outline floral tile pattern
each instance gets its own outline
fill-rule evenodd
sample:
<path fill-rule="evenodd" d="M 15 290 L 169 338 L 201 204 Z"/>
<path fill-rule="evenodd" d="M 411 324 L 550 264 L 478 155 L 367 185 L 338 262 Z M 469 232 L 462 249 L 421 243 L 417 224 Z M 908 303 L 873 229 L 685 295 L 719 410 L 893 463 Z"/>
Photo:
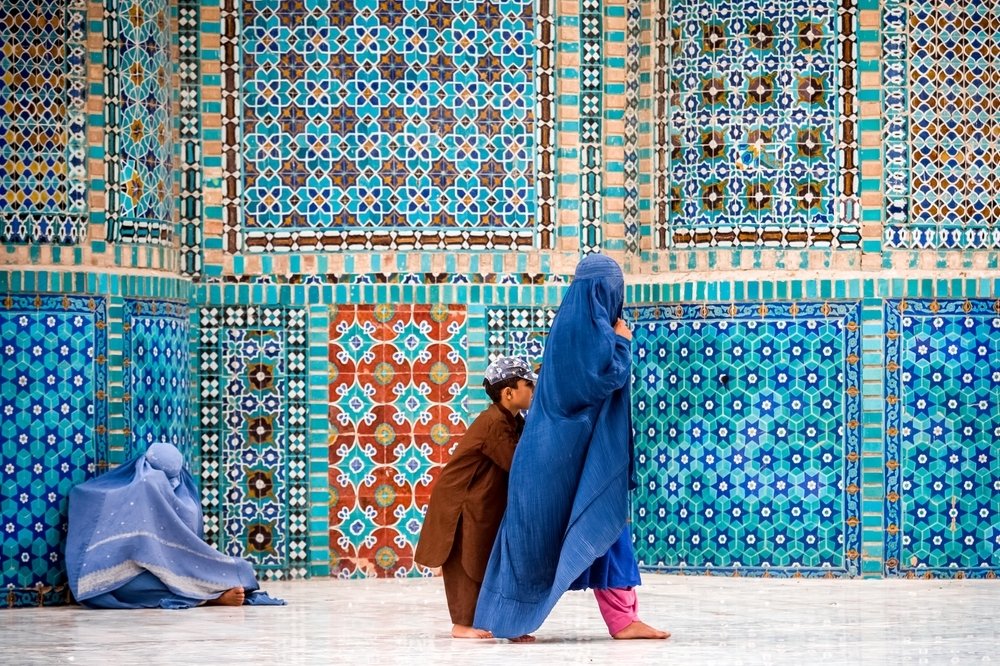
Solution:
<path fill-rule="evenodd" d="M 331 569 L 334 575 L 344 577 L 400 577 L 428 575 L 430 571 L 413 563 L 413 553 L 434 481 L 467 426 L 466 309 L 459 305 L 342 305 L 330 311 L 330 448 L 330 529 Z"/>

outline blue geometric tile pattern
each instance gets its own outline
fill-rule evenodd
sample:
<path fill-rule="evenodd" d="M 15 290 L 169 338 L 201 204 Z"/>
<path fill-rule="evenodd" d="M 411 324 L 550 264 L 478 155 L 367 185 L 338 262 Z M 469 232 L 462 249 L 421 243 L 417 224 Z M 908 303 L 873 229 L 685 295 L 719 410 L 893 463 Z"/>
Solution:
<path fill-rule="evenodd" d="M 624 187 L 624 208 L 623 215 L 625 230 L 625 245 L 627 252 L 638 255 L 640 239 L 640 192 L 639 149 L 640 131 L 639 122 L 641 101 L 640 88 L 640 70 L 642 39 L 642 2 L 638 0 L 629 0 L 626 4 L 627 27 L 626 34 L 626 75 L 625 84 L 626 102 L 624 114 L 624 146 L 623 165 Z"/>
<path fill-rule="evenodd" d="M 656 61 L 655 98 L 654 246 L 659 249 L 728 246 L 805 247 L 857 247 L 860 241 L 859 228 L 855 51 L 857 10 L 854 0 L 784 0 L 658 1 L 654 55 Z"/>
<path fill-rule="evenodd" d="M 860 527 L 861 334 L 858 302 L 648 306 L 627 308 L 627 317 L 634 322 L 633 361 L 633 418 L 638 484 L 633 513 L 633 536 L 641 565 L 672 572 L 722 572 L 745 575 L 812 576 L 857 575 L 860 571 L 861 532 Z"/>
<path fill-rule="evenodd" d="M 602 180 L 603 168 L 602 97 L 603 43 L 603 3 L 599 0 L 582 0 L 580 16 L 581 54 L 580 87 L 580 129 L 581 248 L 584 254 L 600 251 L 602 240 L 602 205 L 603 193 Z"/>
<path fill-rule="evenodd" d="M 242 194 L 227 185 L 227 203 L 242 195 L 242 218 L 226 221 L 226 249 L 250 252 L 292 252 L 306 250 L 531 247 L 535 235 L 534 142 L 534 12 L 531 0 L 508 0 L 452 3 L 446 0 L 365 0 L 307 3 L 298 0 L 254 0 L 243 3 L 240 41 L 242 50 Z M 227 164 L 227 177 L 241 167 Z"/>
<path fill-rule="evenodd" d="M 105 7 L 105 87 L 110 91 L 105 104 L 108 239 L 112 241 L 165 245 L 172 243 L 174 232 L 172 121 L 170 116 L 172 66 L 170 58 L 169 24 L 171 13 L 169 0 L 130 0 L 120 3 L 115 0 L 107 0 Z"/>
<path fill-rule="evenodd" d="M 514 356 L 526 359 L 534 368 L 541 364 L 544 347 L 544 341 L 554 319 L 557 309 L 549 307 L 494 306 L 487 309 L 487 352 L 488 362 L 492 362 L 501 356 Z"/>
<path fill-rule="evenodd" d="M 0 558 L 0 585 L 8 591 L 8 605 L 42 605 L 66 600 L 66 580 L 63 557 L 68 492 L 107 463 L 107 321 L 105 300 L 86 297 L 21 295 L 0 301 L 0 497 L 0 526 L 3 548 Z"/>
<path fill-rule="evenodd" d="M 884 240 L 889 247 L 918 248 L 1000 249 L 1000 143 L 991 129 L 1000 110 L 994 92 L 1000 81 L 995 64 L 1000 20 L 994 3 L 978 1 L 959 3 L 906 2 L 890 0 L 884 4 L 886 111 L 886 142 L 885 155 L 888 222 Z"/>
<path fill-rule="evenodd" d="M 1000 301 L 980 300 L 891 300 L 885 302 L 886 480 L 886 576 L 995 577 L 1000 571 L 1000 460 L 996 444 L 1000 439 Z"/>
<path fill-rule="evenodd" d="M 189 344 L 189 310 L 186 303 L 127 298 L 124 302 L 124 324 L 123 329 L 124 365 L 127 371 L 127 407 L 124 411 L 127 442 L 126 459 L 143 452 L 150 443 L 167 440 L 179 447 L 189 460 L 192 453 L 189 370 L 190 365 Z"/>
<path fill-rule="evenodd" d="M 536 66 L 536 137 L 535 152 L 536 156 L 535 173 L 536 182 L 538 247 L 542 249 L 551 249 L 555 247 L 556 222 L 555 135 L 555 45 L 556 33 L 554 12 L 555 0 L 535 0 L 536 37 L 537 41 L 535 60 Z"/>
<path fill-rule="evenodd" d="M 206 539 L 228 554 L 247 558 L 264 578 L 301 578 L 308 574 L 308 494 L 306 432 L 308 410 L 306 361 L 307 357 L 306 311 L 298 308 L 235 306 L 201 308 L 200 312 L 198 363 L 200 371 L 200 408 L 203 501 Z"/>
<path fill-rule="evenodd" d="M 201 5 L 199 0 L 178 0 L 178 24 L 180 91 L 180 192 L 179 200 L 181 273 L 190 276 L 197 276 L 201 274 L 203 260 L 201 247 L 203 236 L 202 214 L 204 206 L 202 162 L 202 130 L 200 106 L 201 75 L 200 22 Z"/>
<path fill-rule="evenodd" d="M 41 0 L 28 3 L 4 3 L 0 8 L 0 43 L 4 44 L 0 58 L 0 242 L 76 244 L 86 237 L 85 102 L 86 2 L 82 0 L 59 1 Z"/>

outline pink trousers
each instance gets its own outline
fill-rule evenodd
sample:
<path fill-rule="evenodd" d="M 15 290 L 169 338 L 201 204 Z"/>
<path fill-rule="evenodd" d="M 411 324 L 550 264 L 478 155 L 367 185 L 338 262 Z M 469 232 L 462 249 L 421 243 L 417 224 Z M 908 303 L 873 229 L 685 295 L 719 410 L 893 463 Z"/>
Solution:
<path fill-rule="evenodd" d="M 637 610 L 638 606 L 637 596 L 634 588 L 611 588 L 607 589 L 595 589 L 594 593 L 601 613 L 611 635 L 613 636 L 633 622 L 638 620 Z"/>

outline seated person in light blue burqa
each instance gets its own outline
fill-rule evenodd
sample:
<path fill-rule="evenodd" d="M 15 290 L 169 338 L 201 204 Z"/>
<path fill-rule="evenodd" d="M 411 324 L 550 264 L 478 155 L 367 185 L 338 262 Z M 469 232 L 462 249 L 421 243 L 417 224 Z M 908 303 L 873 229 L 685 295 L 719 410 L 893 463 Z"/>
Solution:
<path fill-rule="evenodd" d="M 203 520 L 197 489 L 177 447 L 163 442 L 150 445 L 145 453 L 115 469 L 75 487 L 70 493 L 66 559 L 70 586 L 76 600 L 86 607 L 112 609 L 149 608 L 181 609 L 202 605 L 284 605 L 284 601 L 273 598 L 261 591 L 250 563 L 242 559 L 224 555 L 202 540 Z"/>

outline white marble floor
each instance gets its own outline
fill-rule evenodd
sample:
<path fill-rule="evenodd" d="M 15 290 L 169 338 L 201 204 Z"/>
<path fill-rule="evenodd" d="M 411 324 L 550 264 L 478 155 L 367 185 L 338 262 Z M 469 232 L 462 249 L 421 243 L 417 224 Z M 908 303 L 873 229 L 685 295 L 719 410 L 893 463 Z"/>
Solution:
<path fill-rule="evenodd" d="M 630 664 L 931 664 L 1000 663 L 1000 581 L 819 580 L 729 579 L 714 577 L 682 577 L 646 574 L 639 592 L 642 619 L 674 633 L 668 641 L 613 642 L 606 633 L 591 593 L 568 593 L 538 633 L 536 644 L 451 639 L 440 579 L 343 581 L 326 579 L 266 584 L 266 590 L 289 601 L 286 607 L 201 608 L 183 611 L 89 611 L 76 607 L 0 610 L 0 663 L 7 664 L 320 664 L 555 664 L 559 663 Z"/>

